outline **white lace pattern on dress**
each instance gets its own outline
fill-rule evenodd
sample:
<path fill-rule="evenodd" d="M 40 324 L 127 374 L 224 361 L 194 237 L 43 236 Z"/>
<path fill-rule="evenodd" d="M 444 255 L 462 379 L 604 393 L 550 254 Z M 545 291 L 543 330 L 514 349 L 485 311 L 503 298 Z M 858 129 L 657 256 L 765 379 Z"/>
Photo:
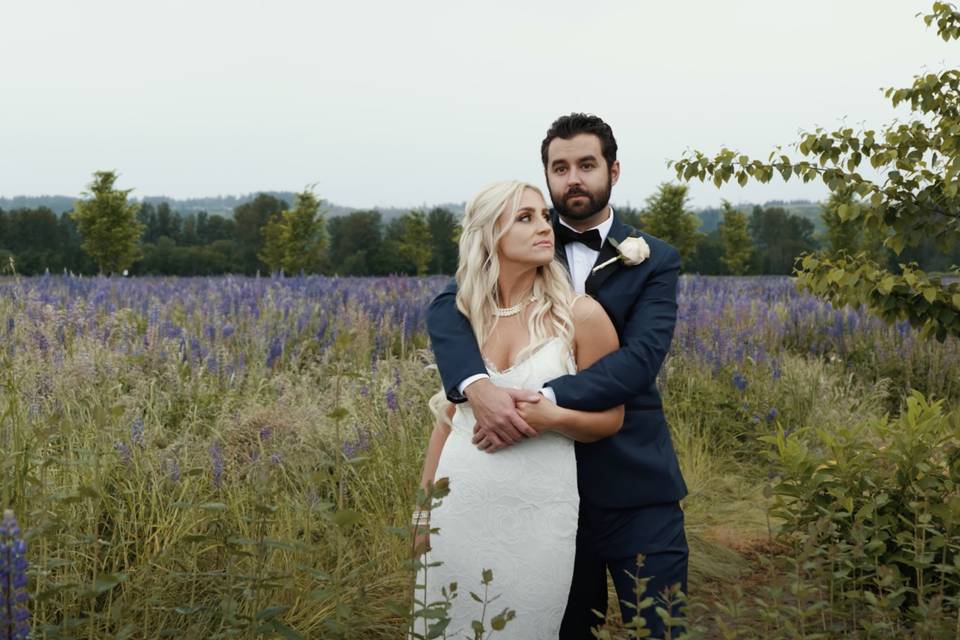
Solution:
<path fill-rule="evenodd" d="M 447 638 L 474 638 L 470 621 L 480 618 L 482 605 L 469 596 L 470 590 L 482 597 L 481 573 L 485 568 L 494 571 L 488 598 L 497 597 L 487 608 L 486 629 L 490 629 L 489 619 L 507 607 L 516 611 L 516 616 L 495 638 L 525 640 L 553 640 L 557 639 L 572 579 L 579 501 L 573 441 L 557 433 L 547 433 L 491 454 L 481 452 L 471 442 L 475 420 L 469 405 L 461 403 L 454 414 L 453 427 L 441 453 L 436 478 L 450 478 L 450 493 L 431 514 L 431 525 L 441 531 L 431 536 L 430 562 L 440 561 L 443 565 L 427 569 L 427 602 L 441 600 L 440 587 L 457 581 L 459 595 L 453 602 Z M 549 380 L 576 370 L 568 345 L 561 338 L 550 338 L 518 363 L 501 372 L 487 365 L 492 381 L 499 386 L 538 389 Z M 422 572 L 417 583 L 423 584 Z"/>

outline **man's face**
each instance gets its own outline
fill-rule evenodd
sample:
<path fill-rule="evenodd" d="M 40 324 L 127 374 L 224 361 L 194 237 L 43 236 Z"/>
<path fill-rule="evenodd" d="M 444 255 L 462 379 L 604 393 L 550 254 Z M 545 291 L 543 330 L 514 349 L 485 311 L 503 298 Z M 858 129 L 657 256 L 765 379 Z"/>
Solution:
<path fill-rule="evenodd" d="M 612 166 L 608 166 L 602 154 L 600 139 L 596 135 L 583 133 L 569 139 L 555 138 L 548 144 L 546 172 L 548 187 L 554 207 L 560 216 L 570 222 L 590 222 L 607 208 L 612 187 L 619 177 L 619 162 L 615 161 Z"/>

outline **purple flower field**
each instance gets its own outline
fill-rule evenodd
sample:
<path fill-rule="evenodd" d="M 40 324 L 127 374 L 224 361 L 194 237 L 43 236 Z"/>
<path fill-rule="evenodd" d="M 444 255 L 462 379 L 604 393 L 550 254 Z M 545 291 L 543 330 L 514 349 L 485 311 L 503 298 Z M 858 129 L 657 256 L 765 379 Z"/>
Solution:
<path fill-rule="evenodd" d="M 449 278 L 84 278 L 49 276 L 0 279 L 0 509 L 10 509 L 26 539 L 28 570 L 17 578 L 16 615 L 46 637 L 120 637 L 129 626 L 151 630 L 142 637 L 222 637 L 247 633 L 282 633 L 286 637 L 398 638 L 409 581 L 405 529 L 433 419 L 426 402 L 440 388 L 425 330 L 425 308 Z M 659 381 L 677 452 L 691 493 L 684 504 L 691 533 L 705 540 L 736 523 L 738 540 L 769 535 L 761 487 L 773 472 L 764 452 L 771 434 L 849 426 L 899 413 L 910 388 L 952 404 L 960 394 L 960 345 L 926 340 L 906 324 L 887 325 L 856 309 L 839 309 L 799 292 L 787 277 L 721 278 L 683 276 L 680 283 L 678 318 L 673 345 Z M 691 559 L 694 585 L 732 580 L 740 564 L 713 545 Z"/>
<path fill-rule="evenodd" d="M 48 277 L 0 280 L 0 333 L 7 356 L 60 362 L 75 353 L 79 342 L 98 341 L 103 347 L 128 356 L 179 360 L 200 374 L 236 378 L 252 371 L 260 375 L 305 358 L 322 357 L 341 332 L 360 331 L 367 333 L 371 366 L 403 344 L 425 348 L 425 311 L 428 301 L 449 282 L 445 277 L 417 278 L 169 278 L 108 279 Z M 920 339 L 905 321 L 890 326 L 860 310 L 833 308 L 829 303 L 797 292 L 791 280 L 783 277 L 728 278 L 685 276 L 680 281 L 678 319 L 671 355 L 698 359 L 715 372 L 749 361 L 770 365 L 774 374 L 783 351 L 840 361 L 869 379 L 887 377 L 904 390 L 910 386 L 949 398 L 958 393 L 956 378 L 946 379 L 939 375 L 960 370 L 948 364 L 960 360 L 956 339 L 941 344 Z M 930 378 L 931 364 L 938 375 Z"/>

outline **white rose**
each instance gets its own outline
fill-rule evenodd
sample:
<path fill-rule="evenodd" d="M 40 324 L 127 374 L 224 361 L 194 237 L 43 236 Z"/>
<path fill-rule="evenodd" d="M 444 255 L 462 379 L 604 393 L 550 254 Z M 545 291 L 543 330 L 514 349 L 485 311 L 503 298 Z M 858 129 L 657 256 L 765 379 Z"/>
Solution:
<path fill-rule="evenodd" d="M 618 244 L 611 238 L 608 239 L 617 249 L 619 256 L 612 258 L 601 264 L 596 266 L 592 270 L 592 274 L 615 262 L 619 259 L 627 266 L 634 266 L 640 264 L 650 256 L 650 248 L 643 238 L 639 237 L 629 237 Z"/>
<path fill-rule="evenodd" d="M 619 244 L 618 249 L 619 253 L 623 256 L 623 260 L 626 265 L 631 266 L 639 264 L 645 260 L 650 256 L 650 248 L 643 238 L 639 237 L 628 237 Z"/>

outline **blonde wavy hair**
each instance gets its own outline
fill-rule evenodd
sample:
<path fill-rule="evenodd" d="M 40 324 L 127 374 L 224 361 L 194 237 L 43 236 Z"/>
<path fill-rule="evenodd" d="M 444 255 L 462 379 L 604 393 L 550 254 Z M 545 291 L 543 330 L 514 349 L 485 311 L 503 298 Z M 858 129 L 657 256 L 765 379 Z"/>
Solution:
<path fill-rule="evenodd" d="M 466 206 L 459 243 L 459 264 L 456 272 L 457 292 L 457 307 L 470 321 L 479 346 L 483 346 L 492 333 L 496 320 L 494 309 L 499 306 L 498 279 L 500 272 L 498 245 L 500 239 L 515 221 L 512 216 L 502 228 L 498 221 L 504 211 L 517 211 L 525 189 L 531 189 L 542 196 L 540 189 L 533 185 L 518 181 L 502 181 L 490 185 L 479 192 Z M 533 297 L 528 314 L 529 343 L 517 356 L 518 361 L 535 349 L 546 339 L 559 336 L 572 347 L 573 335 L 572 308 L 574 293 L 565 270 L 557 261 L 552 261 L 537 268 L 531 293 Z"/>

